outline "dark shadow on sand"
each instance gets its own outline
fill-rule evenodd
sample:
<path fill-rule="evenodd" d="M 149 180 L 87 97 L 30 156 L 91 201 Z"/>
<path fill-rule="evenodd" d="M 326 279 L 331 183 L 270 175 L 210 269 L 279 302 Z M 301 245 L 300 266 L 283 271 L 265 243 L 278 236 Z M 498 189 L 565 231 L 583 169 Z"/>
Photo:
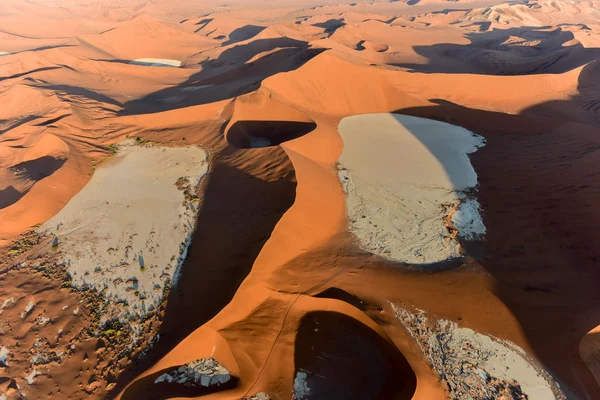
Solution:
<path fill-rule="evenodd" d="M 9 168 L 10 173 L 11 172 L 21 179 L 29 181 L 34 181 L 31 186 L 22 192 L 17 191 L 14 187 L 10 186 L 0 191 L 0 209 L 5 208 L 15 203 L 28 193 L 31 188 L 36 182 L 49 176 L 62 167 L 66 161 L 66 158 L 57 158 L 49 156 L 45 156 L 32 160 L 22 162 Z"/>
<path fill-rule="evenodd" d="M 328 34 L 328 37 L 330 37 L 334 34 L 336 30 L 346 25 L 345 20 L 344 18 L 341 18 L 337 19 L 330 19 L 324 22 L 312 24 L 312 26 L 318 27 L 324 29 L 324 33 Z"/>
<path fill-rule="evenodd" d="M 364 399 L 383 400 L 395 399 L 400 400 L 411 399 L 416 389 L 416 377 L 408 362 L 400 352 L 377 333 L 353 318 L 337 312 L 318 311 L 308 313 L 302 318 L 294 346 L 295 352 L 294 356 L 295 370 L 294 393 L 297 399 L 304 400 L 322 399 L 335 400 Z"/>
<path fill-rule="evenodd" d="M 232 98 L 258 89 L 264 79 L 279 73 L 295 70 L 326 49 L 313 48 L 306 42 L 284 37 L 272 39 L 261 39 L 229 48 L 221 53 L 217 59 L 207 60 L 200 63 L 202 70 L 194 74 L 181 84 L 174 87 L 170 87 L 148 95 L 140 99 L 133 100 L 124 104 L 120 115 L 126 115 L 152 113 L 210 103 Z M 251 62 L 254 57 L 264 52 L 272 52 Z M 193 88 L 203 86 L 201 89 L 195 90 Z"/>
<path fill-rule="evenodd" d="M 469 32 L 464 36 L 472 42 L 467 45 L 444 43 L 427 46 L 413 46 L 414 51 L 420 55 L 430 60 L 429 64 L 415 64 L 403 63 L 394 65 L 399 67 L 408 68 L 413 72 L 434 73 L 467 73 L 501 75 L 516 75 L 549 73 L 556 74 L 563 73 L 600 58 L 600 49 L 583 47 L 581 43 L 569 46 L 564 46 L 568 42 L 576 38 L 572 32 L 558 28 L 552 31 L 547 31 L 548 27 L 521 27 L 515 28 L 486 30 L 490 27 L 484 22 L 469 25 L 478 25 L 480 32 Z M 514 42 L 516 36 L 522 39 Z M 523 45 L 526 41 L 531 43 Z"/>
<path fill-rule="evenodd" d="M 318 126 L 313 122 L 276 121 L 242 120 L 236 122 L 230 127 L 226 133 L 226 138 L 230 145 L 240 148 L 255 148 L 275 146 L 287 141 L 295 139 L 305 135 L 313 131 Z"/>
<path fill-rule="evenodd" d="M 250 39 L 254 37 L 264 30 L 266 27 L 262 26 L 252 25 L 246 25 L 236 29 L 232 31 L 229 35 L 229 39 L 221 44 L 224 46 L 232 44 Z"/>
<path fill-rule="evenodd" d="M 442 100 L 434 100 L 435 106 L 401 109 L 397 113 L 439 120 L 464 127 L 485 137 L 488 144 L 470 156 L 479 178 L 477 197 L 482 207 L 487 232 L 485 242 L 462 242 L 468 254 L 496 280 L 495 293 L 516 317 L 535 355 L 558 379 L 567 395 L 571 389 L 579 396 L 600 397 L 600 389 L 578 355 L 580 341 L 590 330 L 600 324 L 600 235 L 600 215 L 597 210 L 600 192 L 600 108 L 597 101 L 600 90 L 600 63 L 596 62 L 585 67 L 579 78 L 579 94 L 568 101 L 557 101 L 540 104 L 515 115 L 468 108 Z M 572 107 L 581 111 L 567 114 Z"/>
<path fill-rule="evenodd" d="M 296 192 L 296 181 L 293 173 L 274 172 L 269 179 L 253 176 L 246 171 L 247 167 L 237 162 L 245 152 L 256 152 L 256 158 L 262 151 L 270 151 L 272 157 L 283 163 L 290 162 L 282 148 L 241 150 L 228 146 L 213 160 L 197 217 L 198 224 L 192 238 L 187 259 L 182 267 L 177 286 L 170 291 L 162 324 L 160 328 L 160 344 L 154 347 L 150 355 L 141 362 L 135 360 L 133 367 L 126 370 L 119 376 L 118 388 L 110 393 L 113 396 L 144 370 L 160 359 L 189 334 L 215 316 L 230 302 L 241 283 L 249 273 L 256 258 L 282 216 L 294 203 Z"/>
<path fill-rule="evenodd" d="M 43 67 L 24 72 L 15 74 L 8 76 L 0 76 L 0 82 L 5 80 L 14 79 L 29 75 L 34 73 L 48 71 L 54 70 L 63 68 L 61 67 L 63 66 L 57 66 L 53 67 Z"/>

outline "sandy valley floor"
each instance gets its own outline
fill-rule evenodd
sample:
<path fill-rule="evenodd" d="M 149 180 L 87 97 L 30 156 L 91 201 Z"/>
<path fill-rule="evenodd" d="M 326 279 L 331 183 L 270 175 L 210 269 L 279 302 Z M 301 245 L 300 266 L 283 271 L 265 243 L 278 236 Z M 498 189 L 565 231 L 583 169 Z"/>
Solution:
<path fill-rule="evenodd" d="M 339 1 L 52 0 L 41 2 L 5 0 L 0 7 L 0 399 L 288 399 L 600 399 L 600 194 L 600 2 L 593 0 L 481 0 Z"/>

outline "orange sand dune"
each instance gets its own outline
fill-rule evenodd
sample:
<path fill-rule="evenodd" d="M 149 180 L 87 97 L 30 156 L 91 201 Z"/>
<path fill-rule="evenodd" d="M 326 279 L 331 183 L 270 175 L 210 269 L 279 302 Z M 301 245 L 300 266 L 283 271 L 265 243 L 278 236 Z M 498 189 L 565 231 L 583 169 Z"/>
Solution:
<path fill-rule="evenodd" d="M 536 399 L 599 398 L 596 332 L 600 319 L 598 256 L 600 149 L 600 17 L 596 0 L 505 3 L 499 1 L 286 1 L 276 2 L 160 0 L 47 1 L 7 0 L 0 14 L 0 321 L 0 387 L 0 398 L 235 399 L 290 399 L 358 398 L 395 399 L 500 398 L 499 392 Z M 439 263 L 410 265 L 371 253 L 351 230 L 353 219 L 371 220 L 370 215 L 349 214 L 340 158 L 345 144 L 338 127 L 344 118 L 373 113 L 395 113 L 453 124 L 480 136 L 486 145 L 468 156 L 478 185 L 460 195 L 478 202 L 486 236 L 466 238 L 453 218 L 459 208 L 447 205 L 438 224 L 460 254 Z M 37 229 L 77 197 L 97 170 L 119 164 L 119 144 L 126 138 L 132 149 L 199 146 L 208 154 L 207 171 L 197 189 L 182 177 L 172 182 L 195 221 L 183 228 L 192 238 L 171 256 L 185 260 L 175 279 L 157 275 L 166 286 L 146 287 L 157 267 L 129 257 L 127 248 L 105 250 L 118 263 L 82 269 L 70 255 L 78 247 L 61 242 L 61 225 L 45 227 L 48 238 Z M 230 375 L 226 383 L 217 386 L 183 385 L 168 381 L 187 363 L 212 356 Z M 137 202 L 133 186 L 104 198 L 101 189 L 86 203 L 91 216 L 109 202 L 157 217 L 162 211 Z M 79 282 L 105 280 L 104 271 L 120 267 L 132 274 L 112 282 L 123 287 L 130 302 L 106 303 L 107 290 L 86 287 Z M 452 357 L 467 354 L 441 333 L 446 329 L 474 346 L 458 375 Z M 111 305 L 125 310 L 134 305 L 148 312 L 125 321 L 109 319 Z M 89 218 L 72 214 L 69 229 L 89 232 Z M 385 189 L 372 193 L 400 207 L 404 195 Z M 513 383 L 497 372 L 508 365 L 527 371 Z M 499 364 L 485 364 L 480 357 L 488 350 Z M 392 177 L 415 175 L 408 171 L 379 171 Z M 152 184 L 153 168 L 136 175 Z M 353 132 L 369 144 L 369 128 Z M 128 230 L 112 218 L 115 236 Z M 404 210 L 419 222 L 420 207 Z M 152 310 L 145 309 L 148 290 L 152 290 Z M 437 149 L 430 148 L 429 164 L 435 165 Z M 448 172 L 441 157 L 435 171 Z M 149 238 L 145 251 L 157 251 Z M 167 227 L 152 226 L 168 236 Z M 405 229 L 391 219 L 389 226 Z"/>

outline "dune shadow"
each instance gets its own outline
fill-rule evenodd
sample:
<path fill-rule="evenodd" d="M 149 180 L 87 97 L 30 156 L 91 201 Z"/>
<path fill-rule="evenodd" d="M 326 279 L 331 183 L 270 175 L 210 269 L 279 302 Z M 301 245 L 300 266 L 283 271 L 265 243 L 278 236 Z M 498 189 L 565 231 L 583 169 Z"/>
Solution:
<path fill-rule="evenodd" d="M 51 45 L 43 46 L 35 48 L 24 50 L 19 51 L 11 54 L 18 54 L 28 52 L 38 52 L 52 49 L 65 48 L 72 47 L 76 47 L 79 45 L 69 44 L 61 44 L 57 45 Z"/>
<path fill-rule="evenodd" d="M 484 223 L 487 229 L 485 242 L 464 242 L 465 251 L 495 279 L 494 292 L 513 313 L 535 355 L 563 386 L 579 395 L 600 396 L 600 389 L 579 356 L 579 342 L 590 330 L 600 324 L 600 301 L 597 294 L 600 283 L 600 237 L 594 233 L 600 229 L 600 216 L 597 212 L 597 201 L 600 197 L 600 126 L 597 118 L 599 109 L 588 108 L 585 115 L 567 118 L 553 110 L 580 109 L 598 96 L 600 69 L 596 62 L 585 67 L 579 78 L 579 93 L 570 100 L 543 103 L 529 108 L 515 115 L 469 108 L 442 100 L 434 100 L 435 106 L 401 109 L 398 113 L 439 120 L 463 127 L 486 137 L 487 145 L 470 156 L 479 177 L 477 198 L 482 207 Z"/>
<path fill-rule="evenodd" d="M 195 33 L 197 33 L 203 29 L 211 22 L 215 19 L 213 18 L 205 18 L 195 23 L 194 25 L 199 26 L 194 32 Z"/>
<path fill-rule="evenodd" d="M 46 120 L 33 125 L 34 126 L 49 126 L 60 121 L 61 120 L 72 115 L 71 113 L 66 113 L 68 114 L 61 115 L 57 117 Z"/>
<path fill-rule="evenodd" d="M 227 46 L 228 45 L 236 43 L 242 41 L 250 39 L 262 32 L 266 27 L 262 26 L 252 25 L 246 25 L 236 29 L 232 31 L 229 35 L 229 39 L 221 44 Z"/>
<path fill-rule="evenodd" d="M 9 168 L 9 171 L 16 175 L 20 180 L 31 181 L 31 183 L 25 190 L 21 191 L 16 190 L 12 185 L 0 191 L 0 209 L 5 208 L 15 203 L 28 193 L 31 188 L 36 182 L 49 176 L 62 167 L 66 161 L 66 158 L 57 158 L 50 156 L 44 156 L 39 158 L 19 163 Z"/>
<path fill-rule="evenodd" d="M 0 129 L 0 135 L 1 135 L 10 131 L 10 130 L 18 128 L 18 127 L 34 120 L 40 118 L 40 116 L 38 115 L 29 115 L 22 118 L 21 118 L 16 122 L 10 126 L 4 129 Z"/>
<path fill-rule="evenodd" d="M 275 225 L 284 213 L 294 203 L 296 183 L 283 176 L 277 180 L 269 182 L 249 175 L 241 169 L 219 163 L 211 169 L 198 217 L 199 222 L 192 239 L 192 243 L 186 264 L 182 269 L 181 277 L 176 288 L 169 297 L 167 310 L 161 331 L 170 336 L 177 342 L 215 315 L 230 301 L 241 282 L 249 272 L 258 254 L 269 237 Z"/>
<path fill-rule="evenodd" d="M 295 341 L 294 363 L 295 367 L 294 395 L 297 400 L 324 399 L 333 400 L 364 399 L 399 399 L 411 399 L 416 389 L 416 377 L 408 362 L 398 350 L 375 332 L 355 319 L 337 312 L 317 311 L 308 313 L 302 318 Z"/>
<path fill-rule="evenodd" d="M 80 87 L 70 85 L 60 84 L 51 84 L 45 83 L 33 82 L 28 85 L 33 87 L 46 89 L 58 92 L 58 94 L 64 93 L 64 94 L 86 98 L 92 100 L 96 102 L 110 104 L 119 107 L 123 105 L 115 100 L 101 93 Z M 63 101 L 67 101 L 65 98 Z"/>
<path fill-rule="evenodd" d="M 241 120 L 243 121 L 237 121 L 230 127 L 226 133 L 226 138 L 230 145 L 240 148 L 255 148 L 275 146 L 287 141 L 295 139 L 305 135 L 313 131 L 318 126 L 313 122 L 275 121 Z"/>
<path fill-rule="evenodd" d="M 334 34 L 336 30 L 346 25 L 345 20 L 344 18 L 341 18 L 337 19 L 330 19 L 324 22 L 312 24 L 312 26 L 318 27 L 324 29 L 324 33 L 327 33 L 329 38 L 330 37 Z"/>
<path fill-rule="evenodd" d="M 38 68 L 24 72 L 15 74 L 8 76 L 0 76 L 0 82 L 6 80 L 19 78 L 25 76 L 39 72 L 49 71 L 54 70 L 60 69 L 63 67 L 61 66 L 56 66 L 54 67 L 44 67 Z"/>
<path fill-rule="evenodd" d="M 174 347 L 189 334 L 219 313 L 232 299 L 239 286 L 250 272 L 255 260 L 281 217 L 294 203 L 296 192 L 295 174 L 287 172 L 268 172 L 267 177 L 251 175 L 247 170 L 247 152 L 271 152 L 269 163 L 275 161 L 280 164 L 291 163 L 282 148 L 241 150 L 228 146 L 216 157 L 211 165 L 197 218 L 198 224 L 193 234 L 188 256 L 183 266 L 177 283 L 169 293 L 165 312 L 159 333 L 161 339 L 146 359 L 135 361 L 134 365 L 119 376 L 118 387 L 123 387 Z M 116 396 L 117 389 L 112 392 Z"/>
<path fill-rule="evenodd" d="M 546 27 L 523 27 L 487 30 L 490 25 L 486 22 L 477 22 L 466 26 L 478 25 L 479 32 L 471 32 L 464 35 L 471 42 L 467 45 L 444 43 L 427 46 L 413 46 L 414 51 L 431 61 L 426 64 L 401 63 L 392 65 L 409 69 L 413 72 L 434 73 L 467 73 L 501 75 L 513 75 L 551 73 L 556 74 L 563 73 L 600 58 L 600 49 L 583 47 L 580 42 L 568 43 L 575 40 L 573 32 L 557 28 L 551 31 Z"/>
<path fill-rule="evenodd" d="M 219 163 L 211 168 L 200 209 L 197 217 L 198 225 L 193 235 L 192 243 L 186 264 L 182 269 L 181 277 L 176 287 L 169 296 L 167 312 L 161 330 L 166 335 L 170 335 L 177 342 L 215 315 L 230 301 L 241 282 L 249 272 L 258 254 L 269 237 L 275 225 L 284 213 L 294 203 L 296 183 L 287 176 L 282 176 L 275 180 L 269 182 L 248 174 L 242 169 Z"/>
<path fill-rule="evenodd" d="M 202 70 L 192 75 L 184 82 L 177 86 L 167 88 L 128 102 L 123 105 L 124 109 L 118 114 L 127 115 L 158 112 L 220 101 L 251 92 L 259 88 L 263 80 L 278 73 L 293 71 L 326 49 L 312 47 L 306 42 L 284 37 L 271 39 L 261 39 L 235 46 L 224 51 L 215 59 L 205 60 L 200 63 Z M 262 53 L 269 53 L 259 58 L 253 59 Z M 192 90 L 202 86 L 201 90 Z"/>
<path fill-rule="evenodd" d="M 340 288 L 335 287 L 331 287 L 313 296 L 319 298 L 325 298 L 339 300 L 351 305 L 356 308 L 362 311 L 367 311 L 367 305 L 356 296 Z"/>
<path fill-rule="evenodd" d="M 468 27 L 477 27 L 480 32 L 483 32 L 488 31 L 491 26 L 491 22 L 487 21 L 483 21 L 485 22 L 475 22 L 465 25 L 460 26 L 463 28 Z"/>
<path fill-rule="evenodd" d="M 0 190 L 0 209 L 5 208 L 15 203 L 25 195 L 17 190 L 13 186 L 9 186 L 4 189 Z"/>
<path fill-rule="evenodd" d="M 44 156 L 39 158 L 19 163 L 9 168 L 14 174 L 23 179 L 37 181 L 51 175 L 57 170 L 66 162 L 66 158 L 57 158 L 50 156 Z"/>

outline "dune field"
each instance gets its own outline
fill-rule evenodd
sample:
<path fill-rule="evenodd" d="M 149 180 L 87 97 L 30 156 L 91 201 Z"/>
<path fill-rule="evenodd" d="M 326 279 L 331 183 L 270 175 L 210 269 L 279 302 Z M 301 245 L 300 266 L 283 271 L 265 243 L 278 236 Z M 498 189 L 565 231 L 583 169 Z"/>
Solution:
<path fill-rule="evenodd" d="M 600 87 L 600 0 L 375 0 L 366 2 L 334 0 L 229 1 L 163 0 L 4 0 L 0 6 L 0 400 L 27 399 L 376 399 L 477 399 L 600 400 Z"/>

